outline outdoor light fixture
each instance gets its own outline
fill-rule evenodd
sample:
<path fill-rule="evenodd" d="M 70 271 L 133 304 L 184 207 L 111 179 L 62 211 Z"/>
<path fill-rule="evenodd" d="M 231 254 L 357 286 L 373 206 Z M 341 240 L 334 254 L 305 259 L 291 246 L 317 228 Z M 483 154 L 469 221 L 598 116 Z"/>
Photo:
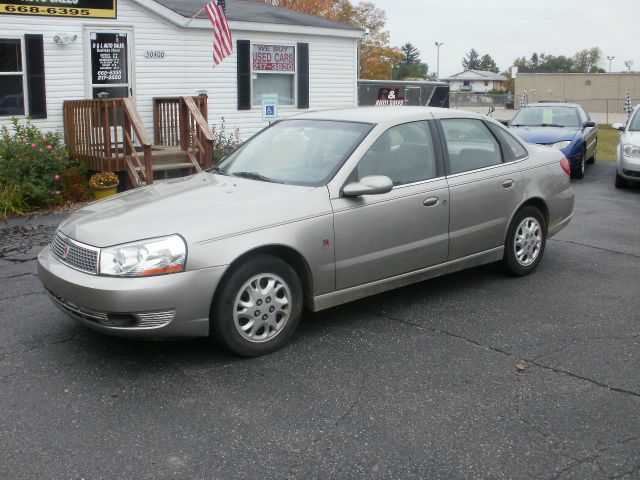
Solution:
<path fill-rule="evenodd" d="M 58 34 L 54 36 L 54 42 L 59 45 L 66 45 L 74 42 L 77 40 L 78 36 L 74 34 L 75 35 L 63 34 Z"/>
<path fill-rule="evenodd" d="M 607 56 L 607 58 L 609 62 L 609 73 L 611 73 L 611 68 L 612 62 L 615 58 L 615 56 Z"/>

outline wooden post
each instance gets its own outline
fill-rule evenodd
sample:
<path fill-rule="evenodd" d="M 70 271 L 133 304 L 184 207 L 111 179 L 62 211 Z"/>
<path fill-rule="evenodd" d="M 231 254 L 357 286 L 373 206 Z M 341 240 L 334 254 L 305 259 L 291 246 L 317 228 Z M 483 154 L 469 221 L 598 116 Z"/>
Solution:
<path fill-rule="evenodd" d="M 153 184 L 154 179 L 153 178 L 153 169 L 152 154 L 152 150 L 151 146 L 145 146 L 144 149 L 145 171 L 145 176 L 146 184 L 149 185 Z"/>
<path fill-rule="evenodd" d="M 159 146 L 160 142 L 160 125 L 161 121 L 159 113 L 159 99 L 155 98 L 153 100 L 153 117 L 154 139 L 154 144 Z"/>
<path fill-rule="evenodd" d="M 188 151 L 190 142 L 189 141 L 189 133 L 190 125 L 189 118 L 188 109 L 183 98 L 180 98 L 179 109 L 180 125 L 180 147 L 182 151 Z"/>

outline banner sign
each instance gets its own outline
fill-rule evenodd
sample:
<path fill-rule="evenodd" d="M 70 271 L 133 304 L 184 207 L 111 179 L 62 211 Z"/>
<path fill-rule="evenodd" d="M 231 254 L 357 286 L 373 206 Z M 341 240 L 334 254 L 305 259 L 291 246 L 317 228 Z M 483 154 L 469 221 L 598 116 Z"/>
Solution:
<path fill-rule="evenodd" d="M 394 87 L 384 87 L 379 89 L 375 106 L 401 106 L 405 105 L 405 98 L 400 95 L 400 88 Z"/>
<path fill-rule="evenodd" d="M 0 0 L 0 14 L 29 15 L 75 17 L 84 18 L 117 18 L 117 0 Z"/>
<path fill-rule="evenodd" d="M 295 72 L 295 46 L 289 46 L 269 45 L 259 44 L 252 44 L 253 72 Z"/>
<path fill-rule="evenodd" d="M 92 84 L 96 85 L 113 84 L 124 84 L 128 83 L 127 55 L 127 35 L 122 33 L 100 33 L 92 32 L 90 40 L 91 46 Z"/>

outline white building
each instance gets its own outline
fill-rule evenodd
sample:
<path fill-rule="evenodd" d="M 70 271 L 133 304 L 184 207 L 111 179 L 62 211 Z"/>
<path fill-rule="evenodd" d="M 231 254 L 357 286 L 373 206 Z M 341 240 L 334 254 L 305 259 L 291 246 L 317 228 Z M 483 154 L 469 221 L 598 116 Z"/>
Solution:
<path fill-rule="evenodd" d="M 467 70 L 445 78 L 441 78 L 440 81 L 444 81 L 450 84 L 452 92 L 486 93 L 491 90 L 504 88 L 504 84 L 508 79 L 504 76 L 489 71 L 473 70 Z"/>
<path fill-rule="evenodd" d="M 309 109 L 357 106 L 358 43 L 364 32 L 351 26 L 248 0 L 227 0 L 227 15 L 235 43 L 233 55 L 214 69 L 212 58 L 212 25 L 205 13 L 199 12 L 208 0 L 3 0 L 0 5 L 0 125 L 11 123 L 11 116 L 32 116 L 37 125 L 47 130 L 63 128 L 63 100 L 95 98 L 98 93 L 107 92 L 111 97 L 132 96 L 144 124 L 151 130 L 153 118 L 153 97 L 197 95 L 205 90 L 209 97 L 209 124 L 216 126 L 224 116 L 229 127 L 238 127 L 242 136 L 251 135 L 266 125 L 262 120 L 261 97 L 262 93 L 279 93 L 279 116 L 286 116 Z"/>

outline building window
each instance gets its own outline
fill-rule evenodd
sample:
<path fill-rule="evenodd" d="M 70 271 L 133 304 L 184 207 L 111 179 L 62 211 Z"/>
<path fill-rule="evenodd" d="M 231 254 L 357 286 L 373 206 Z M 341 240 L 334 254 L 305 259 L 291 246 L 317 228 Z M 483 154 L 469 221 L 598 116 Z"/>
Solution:
<path fill-rule="evenodd" d="M 22 54 L 23 50 L 21 39 L 4 39 L 0 38 L 0 116 L 25 115 L 25 79 Z"/>
<path fill-rule="evenodd" d="M 485 81 L 484 84 L 485 86 L 489 86 L 489 82 L 487 81 Z"/>
<path fill-rule="evenodd" d="M 278 105 L 283 106 L 295 106 L 296 50 L 296 46 L 291 46 L 260 44 L 252 44 L 252 106 L 261 106 L 263 94 L 278 94 Z"/>

